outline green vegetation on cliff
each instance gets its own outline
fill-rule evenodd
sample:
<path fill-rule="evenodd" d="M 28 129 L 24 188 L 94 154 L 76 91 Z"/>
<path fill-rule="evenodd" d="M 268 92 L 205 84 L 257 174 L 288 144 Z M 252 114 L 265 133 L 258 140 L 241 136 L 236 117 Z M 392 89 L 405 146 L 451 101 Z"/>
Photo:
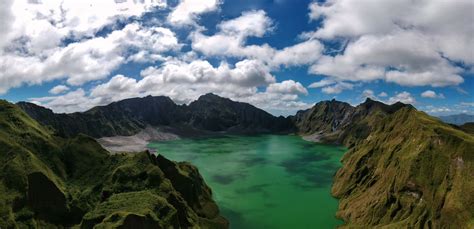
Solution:
<path fill-rule="evenodd" d="M 124 154 L 110 155 L 93 139 L 82 134 L 70 139 L 58 138 L 49 130 L 36 122 L 15 105 L 0 100 L 0 228 L 24 227 L 43 228 L 65 227 L 98 228 L 122 227 L 127 228 L 224 228 L 228 227 L 227 221 L 219 215 L 218 207 L 212 199 L 211 191 L 204 182 L 197 169 L 188 163 L 175 163 L 161 156 L 156 157 L 146 152 L 134 154 Z"/>
<path fill-rule="evenodd" d="M 371 227 L 404 228 L 474 228 L 474 136 L 465 131 L 470 129 L 468 125 L 459 128 L 442 122 L 438 119 L 417 110 L 410 105 L 398 103 L 391 106 L 368 99 L 366 102 L 354 108 L 343 108 L 344 115 L 331 115 L 326 119 L 321 119 L 328 111 L 341 110 L 341 103 L 336 101 L 321 103 L 307 113 L 301 113 L 299 118 L 309 125 L 319 126 L 315 129 L 301 129 L 302 134 L 320 133 L 326 142 L 344 143 L 350 149 L 342 159 L 343 166 L 335 176 L 332 192 L 340 201 L 338 216 L 346 221 L 346 227 L 366 228 Z"/>

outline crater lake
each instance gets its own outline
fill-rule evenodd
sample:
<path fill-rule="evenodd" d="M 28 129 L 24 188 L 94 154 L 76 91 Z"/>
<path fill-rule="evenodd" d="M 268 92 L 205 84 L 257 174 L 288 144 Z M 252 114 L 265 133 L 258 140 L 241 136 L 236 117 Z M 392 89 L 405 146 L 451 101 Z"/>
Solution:
<path fill-rule="evenodd" d="M 330 192 L 334 174 L 340 166 L 340 159 L 346 151 L 346 147 L 328 145 L 305 141 L 300 136 L 284 135 L 270 135 L 238 136 L 231 135 L 224 136 L 194 139 L 184 139 L 150 143 L 148 147 L 154 149 L 159 153 L 175 161 L 188 161 L 197 166 L 208 185 L 212 188 L 214 197 L 220 207 L 222 214 L 229 219 L 231 228 L 294 228 L 334 228 L 344 223 L 334 216 L 338 207 L 338 201 L 331 196 Z"/>

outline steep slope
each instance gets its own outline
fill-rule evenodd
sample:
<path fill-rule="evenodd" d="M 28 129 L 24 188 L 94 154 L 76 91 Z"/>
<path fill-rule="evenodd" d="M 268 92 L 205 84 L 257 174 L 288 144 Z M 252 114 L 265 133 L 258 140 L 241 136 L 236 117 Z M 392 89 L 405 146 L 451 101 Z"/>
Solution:
<path fill-rule="evenodd" d="M 86 134 L 95 138 L 111 136 L 129 136 L 137 133 L 149 126 L 187 126 L 208 131 L 226 131 L 238 133 L 245 132 L 287 132 L 292 128 L 291 120 L 281 117 L 275 117 L 268 113 L 249 104 L 237 102 L 211 94 L 202 96 L 188 106 L 175 104 L 170 98 L 162 96 L 126 99 L 103 106 L 95 107 L 88 111 L 69 114 L 56 114 L 46 108 L 31 103 L 23 102 L 17 103 L 26 113 L 43 125 L 55 130 L 59 136 L 72 137 L 80 133 Z"/>
<path fill-rule="evenodd" d="M 197 169 L 188 163 L 175 163 L 161 156 L 157 157 L 146 152 L 128 155 L 109 155 L 94 139 L 81 134 L 71 139 L 65 139 L 54 136 L 51 131 L 43 127 L 27 115 L 15 105 L 0 100 L 0 228 L 22 227 L 45 228 L 79 226 L 83 228 L 101 227 L 146 228 L 191 228 L 228 228 L 228 222 L 219 215 L 219 210 L 212 198 L 211 190 L 204 182 Z"/>
<path fill-rule="evenodd" d="M 366 226 L 383 225 L 404 228 L 408 227 L 455 228 L 472 228 L 474 221 L 474 196 L 472 192 L 474 188 L 474 137 L 464 132 L 455 129 L 411 107 L 403 107 L 394 113 L 378 119 L 371 124 L 372 129 L 366 138 L 360 138 L 344 157 L 342 169 L 337 172 L 332 194 L 341 199 L 338 215 L 348 222 L 352 226 Z"/>
<path fill-rule="evenodd" d="M 410 105 L 400 103 L 396 103 L 391 106 L 368 98 L 365 102 L 356 107 L 353 107 L 347 103 L 334 100 L 328 101 L 323 101 L 318 103 L 310 109 L 303 111 L 299 111 L 295 116 L 291 117 L 300 135 L 319 134 L 321 142 L 351 145 L 354 139 L 365 138 L 370 131 L 371 124 L 376 118 L 391 114 L 399 109 Z"/>
<path fill-rule="evenodd" d="M 316 123 L 314 127 L 302 129 L 301 133 L 308 134 L 317 132 L 322 133 L 326 142 L 342 143 L 350 148 L 342 160 L 343 167 L 336 173 L 332 193 L 341 200 L 337 215 L 346 221 L 346 227 L 366 228 L 371 227 L 406 228 L 472 228 L 474 221 L 474 178 L 474 136 L 460 129 L 444 123 L 435 118 L 418 111 L 414 107 L 400 103 L 389 105 L 368 99 L 366 102 L 352 109 L 333 109 L 320 105 L 310 110 L 305 116 L 329 117 L 325 120 L 320 118 L 306 125 Z M 333 101 L 325 103 L 338 107 L 337 103 Z M 346 123 L 331 128 L 333 123 Z M 330 115 L 335 110 L 340 115 Z M 347 112 L 342 115 L 343 110 Z"/>
<path fill-rule="evenodd" d="M 321 132 L 321 134 L 326 134 L 339 131 L 349 124 L 351 115 L 354 111 L 354 107 L 347 103 L 341 102 L 334 100 L 329 101 L 323 101 L 318 103 L 310 109 L 302 111 L 298 111 L 296 115 L 292 118 L 294 122 L 300 133 L 304 134 L 308 134 L 316 132 Z"/>
<path fill-rule="evenodd" d="M 86 134 L 95 137 L 126 135 L 133 135 L 143 129 L 148 125 L 167 125 L 172 123 L 182 121 L 182 112 L 180 112 L 181 107 L 177 105 L 167 97 L 162 96 L 154 97 L 149 96 L 144 98 L 134 98 L 112 103 L 106 106 L 95 107 L 85 112 L 78 112 L 70 114 L 54 114 L 51 110 L 31 103 L 21 102 L 17 104 L 28 114 L 43 125 L 48 126 L 55 130 L 59 136 L 70 137 L 75 136 L 80 133 Z"/>
<path fill-rule="evenodd" d="M 202 129 L 214 131 L 248 132 L 273 132 L 288 131 L 292 126 L 290 120 L 282 117 L 276 117 L 258 108 L 246 103 L 236 102 L 229 99 L 220 97 L 211 93 L 202 96 L 197 100 L 191 103 L 188 108 L 190 116 L 188 123 L 193 126 Z"/>

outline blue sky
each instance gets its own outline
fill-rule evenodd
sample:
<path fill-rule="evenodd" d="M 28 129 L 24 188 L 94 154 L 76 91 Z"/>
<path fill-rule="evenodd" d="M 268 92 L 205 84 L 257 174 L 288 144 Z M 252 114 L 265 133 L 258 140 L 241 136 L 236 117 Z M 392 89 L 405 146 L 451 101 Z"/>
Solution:
<path fill-rule="evenodd" d="M 30 1 L 2 1 L 0 33 L 6 37 L 0 43 L 0 98 L 14 102 L 26 100 L 51 108 L 57 112 L 83 111 L 95 106 L 130 97 L 153 95 L 167 95 L 179 103 L 188 103 L 204 93 L 212 92 L 232 99 L 251 103 L 277 115 L 287 115 L 309 107 L 319 101 L 335 98 L 356 105 L 369 97 L 388 103 L 399 101 L 413 104 L 419 109 L 435 115 L 474 113 L 473 87 L 474 41 L 473 15 L 474 5 L 473 1 L 425 1 L 413 2 L 408 0 L 379 2 L 367 0 L 360 1 L 336 0 L 324 2 L 298 0 L 224 1 L 211 0 L 149 1 L 138 3 L 128 0 L 95 2 L 62 0 L 32 3 Z"/>

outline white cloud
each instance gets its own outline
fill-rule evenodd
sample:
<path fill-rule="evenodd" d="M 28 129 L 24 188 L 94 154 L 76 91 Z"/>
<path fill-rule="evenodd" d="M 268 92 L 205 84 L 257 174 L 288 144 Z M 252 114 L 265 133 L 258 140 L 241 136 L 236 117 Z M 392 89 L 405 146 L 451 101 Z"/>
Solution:
<path fill-rule="evenodd" d="M 88 97 L 85 91 L 81 88 L 63 95 L 46 97 L 36 98 L 31 98 L 30 101 L 36 104 L 41 105 L 45 105 L 50 108 L 59 113 L 69 113 L 79 111 L 85 111 L 93 107 L 93 106 L 100 105 L 100 103 L 98 103 L 98 99 L 94 98 Z"/>
<path fill-rule="evenodd" d="M 443 94 L 439 94 L 431 90 L 428 90 L 421 93 L 421 97 L 426 98 L 445 98 Z"/>
<path fill-rule="evenodd" d="M 37 42 L 40 47 L 52 47 L 58 42 L 60 38 L 71 35 L 74 37 L 79 38 L 92 35 L 105 26 L 113 24 L 118 20 L 124 19 L 133 16 L 139 16 L 146 12 L 150 11 L 156 7 L 161 8 L 166 7 L 166 1 L 162 0 L 150 0 L 136 1 L 132 0 L 116 1 L 106 1 L 84 0 L 79 1 L 71 0 L 56 0 L 40 1 L 18 0 L 13 2 L 11 10 L 14 19 L 9 21 L 12 27 L 12 39 L 22 36 L 28 37 L 32 42 Z"/>
<path fill-rule="evenodd" d="M 51 94 L 60 94 L 65 92 L 69 90 L 70 88 L 64 85 L 58 85 L 54 87 L 48 92 Z"/>
<path fill-rule="evenodd" d="M 383 1 L 364 0 L 360 1 L 342 0 L 332 0 L 325 3 L 314 2 L 310 6 L 310 19 L 323 19 L 323 25 L 311 34 L 306 33 L 305 37 L 310 37 L 328 40 L 342 38 L 350 41 L 342 52 L 335 56 L 325 56 L 311 68 L 311 73 L 324 74 L 341 80 L 360 81 L 371 81 L 380 79 L 406 86 L 420 86 L 429 85 L 437 87 L 463 84 L 463 79 L 460 75 L 464 70 L 451 63 L 449 60 L 462 62 L 469 66 L 474 65 L 474 53 L 471 48 L 474 41 L 474 27 L 472 23 L 472 10 L 474 6 L 474 2 L 468 0 L 450 1 L 417 1 L 405 0 Z"/>
<path fill-rule="evenodd" d="M 416 102 L 415 98 L 413 98 L 411 94 L 408 92 L 404 91 L 400 93 L 399 93 L 394 96 L 389 98 L 387 102 L 390 104 L 396 103 L 397 102 L 401 102 L 407 104 L 415 104 Z"/>
<path fill-rule="evenodd" d="M 308 92 L 305 87 L 298 82 L 296 82 L 292 80 L 286 80 L 279 83 L 273 83 L 268 86 L 266 90 L 268 92 L 272 93 L 291 94 L 303 94 L 307 96 Z"/>
<path fill-rule="evenodd" d="M 244 46 L 246 39 L 250 36 L 262 37 L 267 31 L 271 30 L 271 20 L 262 9 L 258 11 L 251 11 L 243 12 L 241 16 L 233 19 L 221 22 L 218 26 L 221 30 L 214 35 L 210 36 L 204 35 L 201 30 L 196 31 L 191 34 L 192 46 L 193 49 L 209 56 L 226 56 L 249 57 L 264 57 L 264 59 L 268 59 L 273 54 L 274 50 L 269 45 L 258 46 L 256 45 Z"/>
<path fill-rule="evenodd" d="M 429 106 L 427 110 L 428 113 L 438 114 L 443 113 L 453 113 L 451 112 L 455 111 L 450 108 L 444 106 L 440 107 Z"/>
<path fill-rule="evenodd" d="M 345 90 L 349 90 L 353 89 L 354 85 L 350 83 L 344 82 L 337 82 L 336 84 L 329 86 L 323 87 L 321 91 L 324 93 L 329 94 L 338 94 Z"/>
<path fill-rule="evenodd" d="M 315 40 L 308 40 L 285 48 L 281 50 L 276 52 L 271 61 L 272 64 L 275 65 L 295 66 L 309 64 L 313 63 L 320 58 L 321 54 L 323 50 L 323 45 L 319 41 Z"/>
<path fill-rule="evenodd" d="M 310 88 L 322 88 L 321 91 L 326 94 L 338 94 L 345 90 L 352 90 L 354 86 L 354 84 L 346 82 L 336 80 L 329 78 L 325 78 L 321 80 L 313 83 L 308 86 Z"/>
<path fill-rule="evenodd" d="M 367 89 L 363 91 L 362 96 L 365 98 L 377 98 L 375 95 L 373 90 Z"/>
<path fill-rule="evenodd" d="M 168 20 L 171 24 L 180 26 L 184 25 L 188 25 L 195 24 L 195 20 L 197 19 L 198 15 L 208 12 L 215 11 L 218 7 L 221 1 L 217 0 L 181 0 L 180 2 L 168 16 Z"/>
<path fill-rule="evenodd" d="M 272 20 L 267 16 L 265 11 L 261 10 L 255 10 L 243 12 L 241 16 L 237 17 L 237 18 L 222 22 L 218 26 L 223 33 L 229 35 L 245 38 L 251 36 L 257 37 L 261 37 L 268 31 L 272 30 Z"/>
<path fill-rule="evenodd" d="M 2 35 L 2 39 L 0 39 L 0 50 L 2 50 L 5 45 L 6 44 L 7 44 L 10 39 L 10 35 L 12 28 L 12 24 L 11 22 L 15 20 L 13 12 L 11 10 L 13 4 L 13 0 L 2 0 L 4 1 L 0 1 L 0 34 Z"/>
<path fill-rule="evenodd" d="M 326 78 L 321 80 L 317 82 L 315 82 L 313 83 L 308 86 L 310 88 L 318 88 L 328 86 L 336 83 L 336 81 L 331 79 Z"/>
<path fill-rule="evenodd" d="M 246 45 L 247 37 L 261 37 L 273 29 L 273 23 L 263 10 L 254 10 L 241 13 L 243 14 L 236 18 L 222 22 L 218 25 L 219 31 L 211 36 L 203 34 L 203 30 L 197 30 L 190 35 L 193 50 L 197 51 L 207 56 L 230 57 L 246 58 L 257 59 L 274 68 L 281 66 L 279 65 L 290 66 L 296 66 L 314 63 L 321 55 L 323 47 L 319 41 L 315 40 L 307 40 L 285 48 L 277 50 L 267 44 L 257 45 Z"/>
<path fill-rule="evenodd" d="M 368 35 L 364 36 L 349 44 L 344 53 L 332 57 L 327 55 L 310 68 L 310 72 L 317 74 L 322 74 L 331 76 L 340 80 L 361 81 L 372 81 L 380 79 L 406 86 L 421 86 L 425 85 L 438 86 L 458 85 L 463 82 L 463 78 L 459 74 L 461 69 L 452 65 L 435 50 L 433 50 L 428 38 L 413 32 L 403 31 L 399 31 L 394 34 L 382 36 L 383 37 Z"/>
<path fill-rule="evenodd" d="M 386 97 L 389 95 L 385 92 L 382 92 L 377 95 L 380 97 Z"/>
<path fill-rule="evenodd" d="M 170 29 L 159 27 L 144 27 L 137 23 L 131 23 L 120 30 L 116 30 L 104 37 L 98 37 L 87 39 L 83 41 L 71 43 L 64 47 L 57 47 L 48 49 L 44 49 L 40 52 L 31 54 L 26 56 L 15 52 L 10 52 L 0 55 L 0 70 L 3 74 L 0 77 L 0 93 L 5 93 L 9 88 L 21 86 L 26 83 L 30 85 L 61 78 L 67 78 L 67 83 L 73 85 L 80 85 L 86 82 L 105 78 L 122 64 L 128 61 L 138 61 L 142 62 L 162 58 L 159 53 L 171 50 L 175 50 L 181 47 L 174 33 Z M 133 50 L 140 50 L 135 55 Z M 137 57 L 138 53 L 142 56 Z M 126 59 L 129 54 L 130 58 Z"/>

